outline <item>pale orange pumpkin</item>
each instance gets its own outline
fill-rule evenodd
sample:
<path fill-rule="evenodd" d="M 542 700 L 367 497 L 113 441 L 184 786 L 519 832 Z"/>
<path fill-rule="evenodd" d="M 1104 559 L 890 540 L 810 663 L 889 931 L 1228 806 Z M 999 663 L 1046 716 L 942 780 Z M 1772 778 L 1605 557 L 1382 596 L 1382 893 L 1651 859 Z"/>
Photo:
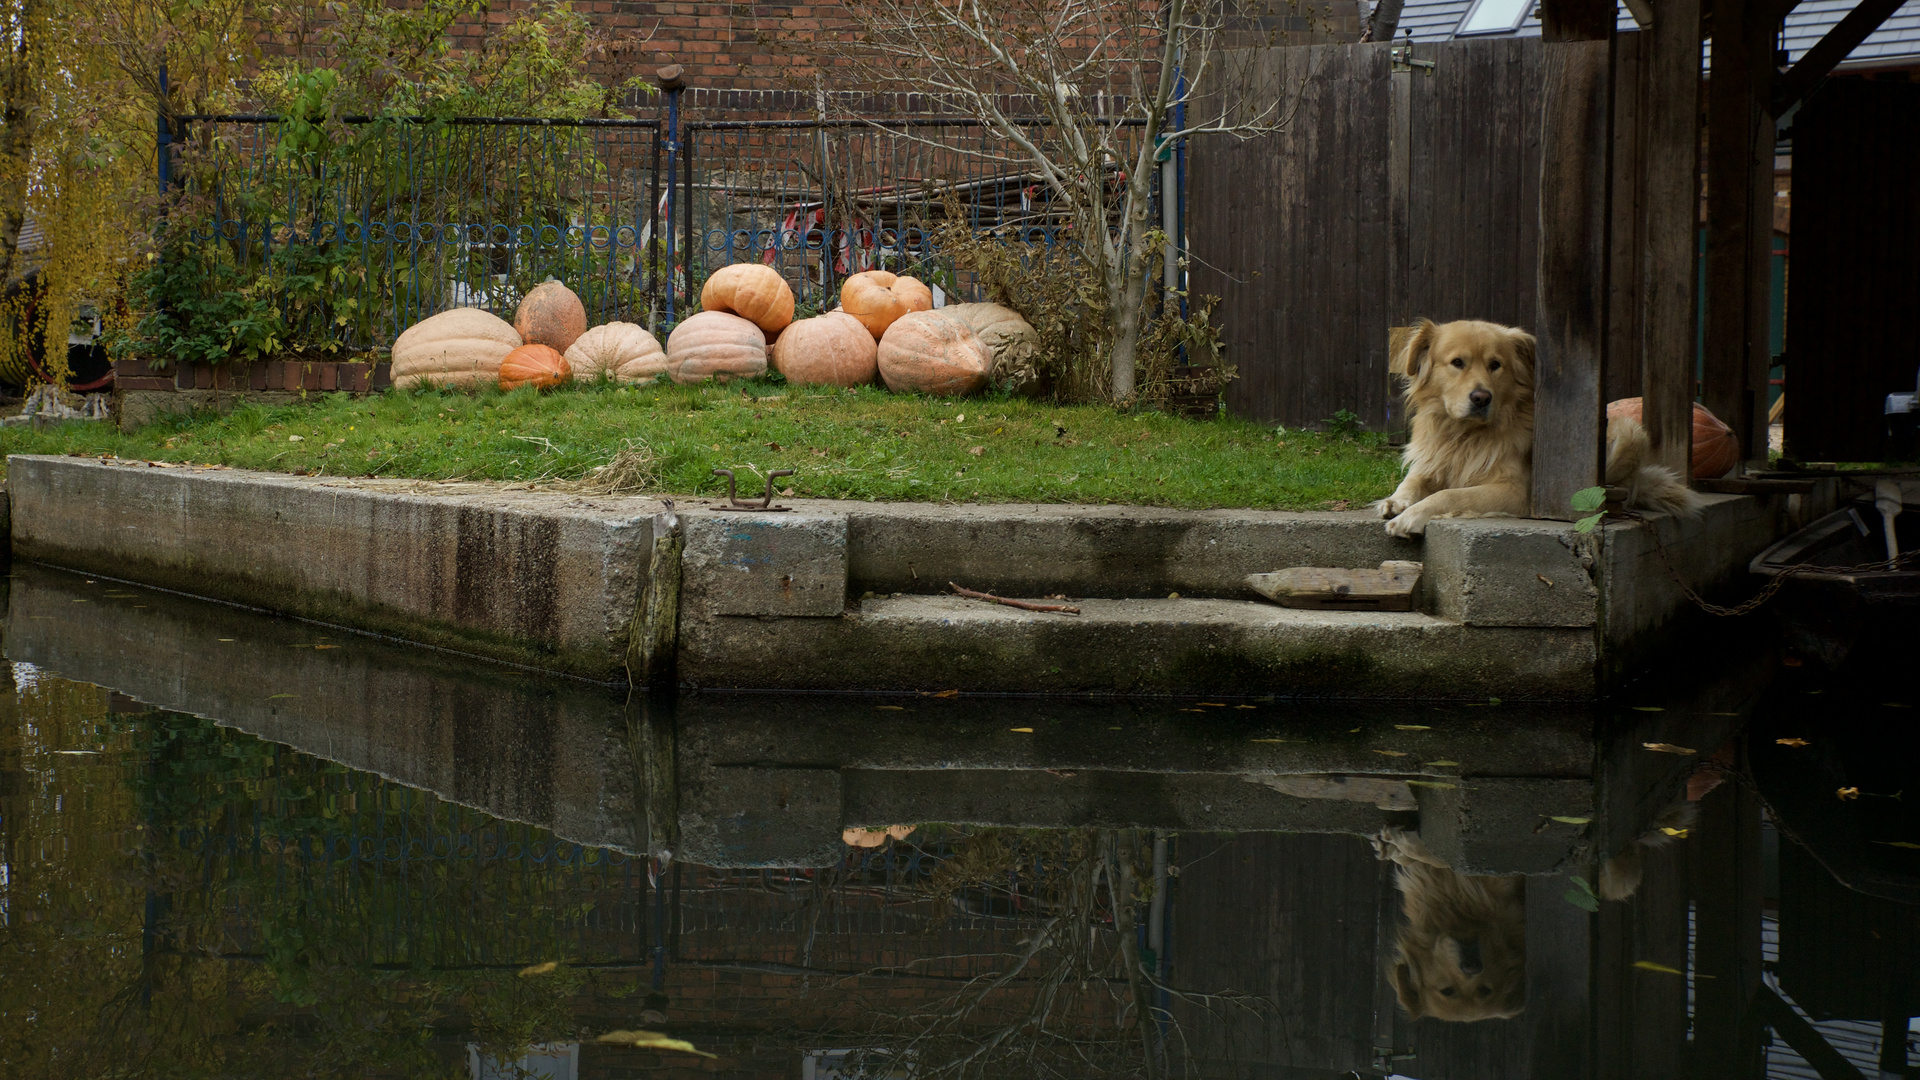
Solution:
<path fill-rule="evenodd" d="M 649 381 L 667 369 L 663 347 L 644 327 L 624 322 L 613 322 L 591 328 L 564 352 L 576 381 L 594 381 L 607 375 L 622 383 Z"/>
<path fill-rule="evenodd" d="M 1691 474 L 1694 478 L 1714 479 L 1725 476 L 1739 461 L 1739 442 L 1730 427 L 1721 421 L 1702 404 L 1694 403 L 1692 419 Z M 1609 419 L 1624 416 L 1643 423 L 1643 398 L 1635 397 L 1617 400 L 1607 405 L 1606 414 Z"/>
<path fill-rule="evenodd" d="M 571 377 L 571 368 L 563 354 L 549 346 L 541 344 L 528 344 L 513 350 L 502 360 L 499 370 L 500 389 L 511 390 L 530 384 L 537 389 L 547 389 L 569 381 Z"/>
<path fill-rule="evenodd" d="M 734 263 L 715 271 L 703 285 L 700 300 L 702 310 L 728 312 L 751 320 L 767 335 L 777 335 L 794 319 L 795 298 L 792 290 L 779 273 L 770 267 L 759 263 Z"/>
<path fill-rule="evenodd" d="M 712 379 L 722 382 L 738 377 L 753 377 L 766 373 L 767 360 L 764 334 L 756 324 L 740 316 L 720 311 L 702 311 L 682 320 L 669 335 L 666 348 L 667 372 L 676 384 L 690 384 Z"/>
<path fill-rule="evenodd" d="M 985 342 L 964 322 L 932 310 L 906 314 L 894 322 L 880 341 L 877 357 L 879 373 L 890 391 L 946 395 L 961 395 L 975 392 L 987 386 L 994 360 Z"/>
<path fill-rule="evenodd" d="M 587 330 L 587 322 L 583 306 L 577 295 L 557 280 L 550 279 L 529 290 L 516 311 L 515 328 L 526 343 L 546 345 L 563 353 Z"/>
<path fill-rule="evenodd" d="M 800 320 L 789 325 L 774 342 L 771 352 L 773 366 L 795 385 L 815 384 L 847 387 L 871 384 L 877 375 L 877 344 L 860 321 L 843 311 L 833 311 L 817 317 Z"/>
<path fill-rule="evenodd" d="M 435 314 L 409 327 L 394 341 L 391 352 L 391 373 L 396 389 L 404 390 L 423 385 L 465 388 L 494 381 L 503 358 L 524 343 L 514 327 L 491 313 L 477 308 L 457 308 Z"/>
<path fill-rule="evenodd" d="M 875 270 L 852 275 L 843 284 L 840 294 L 842 310 L 857 319 L 865 326 L 876 341 L 880 339 L 892 323 L 910 310 L 904 300 L 891 289 L 899 277 L 887 271 Z"/>

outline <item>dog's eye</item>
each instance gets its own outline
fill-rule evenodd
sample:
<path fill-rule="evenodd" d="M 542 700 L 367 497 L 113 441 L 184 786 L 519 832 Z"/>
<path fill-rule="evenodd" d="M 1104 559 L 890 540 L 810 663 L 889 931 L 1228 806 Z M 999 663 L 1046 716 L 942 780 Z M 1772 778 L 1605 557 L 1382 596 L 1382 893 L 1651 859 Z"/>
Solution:
<path fill-rule="evenodd" d="M 1502 365 L 1500 361 L 1496 360 L 1489 363 L 1488 369 L 1490 372 L 1499 371 Z"/>
<path fill-rule="evenodd" d="M 1456 990 L 1452 987 L 1445 987 L 1441 989 L 1441 993 L 1445 996 L 1450 998 L 1456 996 Z"/>
<path fill-rule="evenodd" d="M 1456 358 L 1451 361 L 1451 365 L 1456 368 L 1464 369 L 1465 363 L 1464 358 Z"/>

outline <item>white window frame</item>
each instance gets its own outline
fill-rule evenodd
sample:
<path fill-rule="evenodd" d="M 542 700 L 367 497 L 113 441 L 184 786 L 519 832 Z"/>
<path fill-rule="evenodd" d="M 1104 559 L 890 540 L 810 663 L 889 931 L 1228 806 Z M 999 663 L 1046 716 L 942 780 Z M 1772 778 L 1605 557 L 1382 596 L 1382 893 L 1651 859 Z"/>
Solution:
<path fill-rule="evenodd" d="M 1509 25 L 1502 27 L 1498 26 L 1471 30 L 1466 29 L 1483 8 L 1490 3 L 1498 3 L 1502 0 L 1475 0 L 1457 24 L 1453 37 L 1460 37 L 1511 34 L 1523 24 L 1536 5 L 1537 0 L 1521 0 L 1519 12 Z"/>

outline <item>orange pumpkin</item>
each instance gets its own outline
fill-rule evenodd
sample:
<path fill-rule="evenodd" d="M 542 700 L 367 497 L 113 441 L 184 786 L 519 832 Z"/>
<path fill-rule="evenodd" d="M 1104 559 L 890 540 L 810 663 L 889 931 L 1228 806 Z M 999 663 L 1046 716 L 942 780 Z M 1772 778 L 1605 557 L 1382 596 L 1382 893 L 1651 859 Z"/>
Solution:
<path fill-rule="evenodd" d="M 1692 421 L 1691 474 L 1694 478 L 1717 478 L 1725 476 L 1739 461 L 1739 442 L 1732 430 L 1701 404 L 1694 403 Z M 1617 400 L 1608 404 L 1606 414 L 1609 419 L 1624 416 L 1643 423 L 1643 398 L 1635 397 Z"/>
<path fill-rule="evenodd" d="M 768 336 L 776 335 L 793 321 L 795 300 L 792 290 L 777 271 L 761 263 L 735 263 L 721 268 L 708 278 L 702 289 L 700 300 L 702 310 L 728 312 L 751 320 Z"/>
<path fill-rule="evenodd" d="M 819 384 L 846 387 L 871 384 L 877 375 L 877 345 L 863 324 L 843 310 L 791 323 L 775 341 L 771 349 L 772 365 L 795 385 Z"/>
<path fill-rule="evenodd" d="M 552 347 L 541 344 L 528 344 L 513 350 L 500 362 L 499 380 L 502 390 L 512 390 L 522 386 L 531 385 L 538 389 L 547 389 L 571 380 L 571 368 L 565 357 Z"/>
<path fill-rule="evenodd" d="M 877 363 L 882 380 L 893 392 L 917 392 L 942 395 L 961 395 L 976 392 L 987 385 L 993 364 L 992 353 L 979 336 L 965 323 L 934 310 L 905 314 L 889 327 L 878 348 Z"/>
<path fill-rule="evenodd" d="M 563 353 L 588 329 L 583 304 L 574 293 L 558 280 L 549 279 L 530 290 L 517 309 L 514 327 L 526 343 L 546 345 Z"/>
<path fill-rule="evenodd" d="M 873 270 L 852 275 L 843 284 L 840 295 L 842 310 L 858 320 L 865 326 L 876 341 L 880 339 L 891 324 L 910 310 L 903 298 L 894 292 L 892 287 L 900 279 L 889 271 Z"/>
<path fill-rule="evenodd" d="M 920 311 L 931 310 L 933 306 L 933 297 L 930 287 L 918 279 L 908 276 L 898 276 L 890 289 L 906 306 L 909 311 Z"/>

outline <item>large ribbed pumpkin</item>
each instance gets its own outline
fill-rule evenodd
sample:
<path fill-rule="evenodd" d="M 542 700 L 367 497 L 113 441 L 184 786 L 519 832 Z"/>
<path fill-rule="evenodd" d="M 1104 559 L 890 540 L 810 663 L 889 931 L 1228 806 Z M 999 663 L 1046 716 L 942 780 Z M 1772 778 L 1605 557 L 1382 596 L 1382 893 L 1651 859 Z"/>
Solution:
<path fill-rule="evenodd" d="M 910 311 L 932 310 L 933 306 L 933 296 L 930 287 L 915 277 L 903 276 L 897 277 L 890 289 Z"/>
<path fill-rule="evenodd" d="M 778 335 L 794 319 L 795 299 L 792 290 L 777 271 L 761 263 L 735 263 L 721 268 L 710 276 L 702 288 L 700 300 L 702 310 L 728 312 L 751 320 L 768 336 Z"/>
<path fill-rule="evenodd" d="M 795 385 L 819 384 L 846 387 L 871 384 L 877 375 L 877 345 L 864 325 L 844 311 L 833 311 L 817 317 L 797 321 L 789 325 L 772 345 L 771 354 L 773 367 Z"/>
<path fill-rule="evenodd" d="M 411 326 L 395 340 L 391 352 L 393 386 L 403 390 L 424 384 L 462 388 L 495 381 L 502 360 L 523 342 L 512 325 L 479 308 L 456 308 L 434 315 Z"/>
<path fill-rule="evenodd" d="M 900 279 L 893 272 L 874 270 L 851 275 L 843 284 L 840 293 L 841 309 L 861 322 L 878 341 L 893 322 L 911 310 L 905 300 L 893 291 L 893 287 Z"/>
<path fill-rule="evenodd" d="M 675 383 L 690 384 L 712 379 L 723 382 L 735 377 L 752 377 L 764 374 L 767 366 L 765 336 L 758 326 L 743 317 L 720 311 L 703 311 L 681 321 L 670 334 L 666 348 L 668 374 Z"/>
<path fill-rule="evenodd" d="M 595 381 L 606 375 L 622 383 L 649 381 L 667 369 L 665 351 L 655 337 L 643 327 L 628 322 L 613 322 L 590 328 L 564 352 L 575 381 Z"/>
<path fill-rule="evenodd" d="M 940 395 L 958 395 L 976 392 L 987 385 L 994 361 L 985 343 L 964 321 L 948 317 L 941 311 L 910 312 L 894 322 L 880 341 L 877 358 L 879 373 L 889 389 L 896 392 L 916 392 Z"/>
<path fill-rule="evenodd" d="M 990 380 L 996 385 L 1008 384 L 1017 393 L 1034 389 L 1041 382 L 1038 365 L 1041 349 L 1039 334 L 1023 316 L 1006 306 L 993 303 L 948 304 L 939 310 L 944 315 L 966 322 L 988 347 L 995 361 Z"/>
<path fill-rule="evenodd" d="M 1701 404 L 1694 403 L 1692 420 L 1691 475 L 1696 478 L 1710 479 L 1724 477 L 1739 461 L 1739 442 L 1731 429 Z M 1607 417 L 1625 416 L 1643 423 L 1643 398 L 1635 397 L 1611 401 L 1606 408 Z"/>
<path fill-rule="evenodd" d="M 526 343 L 546 345 L 563 353 L 588 329 L 583 304 L 574 293 L 559 281 L 550 279 L 529 291 L 518 307 L 514 326 Z"/>
<path fill-rule="evenodd" d="M 512 390 L 522 386 L 532 386 L 538 389 L 547 389 L 569 381 L 571 374 L 569 363 L 561 353 L 551 347 L 540 344 L 526 344 L 512 351 L 502 360 L 499 370 L 499 384 L 502 390 Z"/>

